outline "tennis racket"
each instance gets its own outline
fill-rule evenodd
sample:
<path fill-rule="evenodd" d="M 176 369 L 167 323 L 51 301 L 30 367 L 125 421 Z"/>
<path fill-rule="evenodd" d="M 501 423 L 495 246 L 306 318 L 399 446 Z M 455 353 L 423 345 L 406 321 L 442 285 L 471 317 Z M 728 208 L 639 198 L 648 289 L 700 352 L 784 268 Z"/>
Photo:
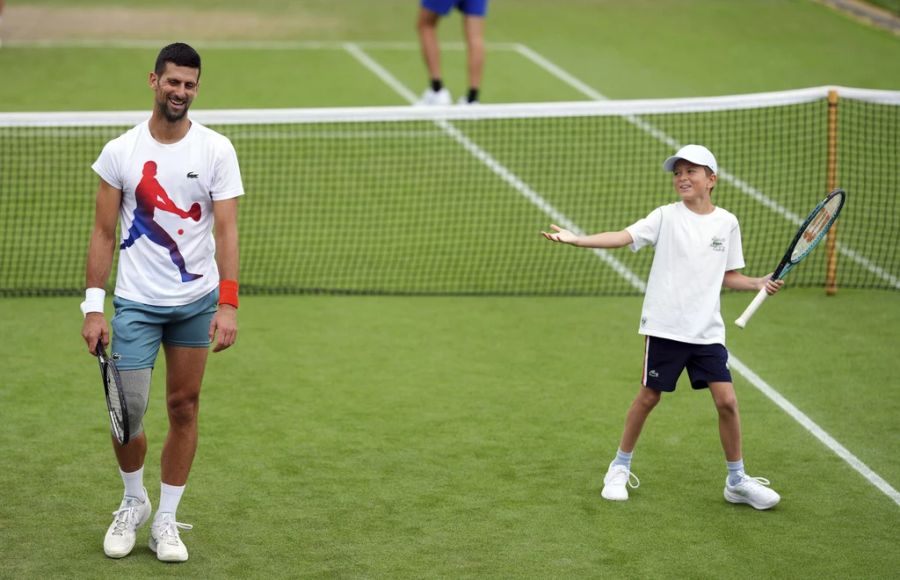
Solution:
<path fill-rule="evenodd" d="M 784 256 L 772 275 L 771 280 L 783 279 L 788 272 L 810 254 L 825 236 L 838 217 L 844 205 L 846 198 L 846 192 L 841 189 L 836 189 L 830 193 L 815 207 L 800 227 L 790 244 Z M 768 296 L 764 287 L 756 296 L 750 304 L 734 323 L 742 329 Z"/>
<path fill-rule="evenodd" d="M 119 372 L 114 362 L 107 354 L 101 341 L 98 341 L 96 349 L 110 421 L 113 433 L 119 443 L 123 446 L 129 442 L 130 434 L 126 401 Z"/>

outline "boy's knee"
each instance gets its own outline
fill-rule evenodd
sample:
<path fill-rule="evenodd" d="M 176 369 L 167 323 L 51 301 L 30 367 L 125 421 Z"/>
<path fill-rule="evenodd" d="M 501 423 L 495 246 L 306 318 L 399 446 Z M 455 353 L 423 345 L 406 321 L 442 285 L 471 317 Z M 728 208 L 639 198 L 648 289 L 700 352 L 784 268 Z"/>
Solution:
<path fill-rule="evenodd" d="M 716 408 L 720 414 L 731 415 L 735 415 L 738 410 L 737 398 L 732 394 L 727 396 L 723 396 L 715 399 Z"/>
<path fill-rule="evenodd" d="M 637 398 L 637 402 L 649 410 L 655 407 L 661 399 L 661 392 L 648 387 L 642 387 Z"/>

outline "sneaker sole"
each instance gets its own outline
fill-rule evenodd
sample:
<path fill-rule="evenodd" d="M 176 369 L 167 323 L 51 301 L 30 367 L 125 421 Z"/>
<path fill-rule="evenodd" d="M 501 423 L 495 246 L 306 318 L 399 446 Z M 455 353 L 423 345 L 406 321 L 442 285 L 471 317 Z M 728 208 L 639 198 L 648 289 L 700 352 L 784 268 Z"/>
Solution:
<path fill-rule="evenodd" d="M 729 492 L 727 488 L 724 491 L 724 498 L 729 502 L 733 504 L 746 504 L 758 510 L 766 510 L 771 508 L 778 504 L 780 500 L 780 498 L 773 503 L 769 504 L 763 504 L 754 502 L 743 496 Z"/>
<path fill-rule="evenodd" d="M 608 496 L 605 489 L 601 491 L 601 497 L 609 501 L 627 501 L 629 498 L 627 494 L 627 491 L 625 497 L 612 497 Z"/>
<path fill-rule="evenodd" d="M 157 554 L 158 560 L 165 562 L 183 562 L 188 560 L 188 556 L 186 553 L 183 558 L 177 555 L 171 556 L 166 556 L 160 555 L 157 550 L 158 546 L 155 540 L 151 536 L 148 543 L 150 550 Z"/>
<path fill-rule="evenodd" d="M 133 551 L 134 545 L 133 543 L 132 546 L 126 551 L 120 553 L 118 552 L 112 552 L 107 550 L 104 545 L 104 552 L 107 557 L 114 559 L 120 559 L 126 557 Z"/>

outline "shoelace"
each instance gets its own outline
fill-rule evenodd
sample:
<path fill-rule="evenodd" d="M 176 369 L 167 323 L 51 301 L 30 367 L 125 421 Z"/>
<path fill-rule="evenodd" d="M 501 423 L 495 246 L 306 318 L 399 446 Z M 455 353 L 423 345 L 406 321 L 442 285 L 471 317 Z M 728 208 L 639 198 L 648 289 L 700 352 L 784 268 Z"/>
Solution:
<path fill-rule="evenodd" d="M 628 475 L 627 485 L 633 489 L 640 487 L 640 482 L 638 478 L 634 473 L 629 470 Z M 635 481 L 632 484 L 632 478 Z"/>
<path fill-rule="evenodd" d="M 164 520 L 164 522 L 159 525 L 160 530 L 159 535 L 159 541 L 167 543 L 171 545 L 177 545 L 180 541 L 178 529 L 190 530 L 193 526 L 191 524 L 181 523 L 174 520 Z"/>
<path fill-rule="evenodd" d="M 621 475 L 626 475 L 626 478 L 624 484 L 634 489 L 638 488 L 640 485 L 640 480 L 630 469 L 624 468 L 616 473 L 616 479 Z M 611 481 L 615 482 L 615 480 Z"/>
<path fill-rule="evenodd" d="M 745 482 L 753 484 L 754 483 L 759 485 L 768 486 L 770 485 L 770 481 L 763 477 L 755 477 L 749 476 L 745 474 L 744 479 L 739 483 L 745 483 Z"/>
<path fill-rule="evenodd" d="M 134 517 L 134 511 L 137 507 L 132 505 L 124 508 L 121 508 L 113 512 L 115 529 L 112 533 L 115 535 L 122 535 L 128 527 L 134 527 L 132 523 L 131 523 Z"/>

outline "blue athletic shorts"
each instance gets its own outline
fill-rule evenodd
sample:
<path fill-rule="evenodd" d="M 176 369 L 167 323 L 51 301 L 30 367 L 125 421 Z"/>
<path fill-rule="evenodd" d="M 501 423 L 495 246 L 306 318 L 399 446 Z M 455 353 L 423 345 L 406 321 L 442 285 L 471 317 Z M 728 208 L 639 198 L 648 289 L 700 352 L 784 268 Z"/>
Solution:
<path fill-rule="evenodd" d="M 132 301 L 116 296 L 113 301 L 115 312 L 112 321 L 112 354 L 119 370 L 134 370 L 148 368 L 153 368 L 161 343 L 179 346 L 205 348 L 209 346 L 209 328 L 218 303 L 218 288 L 199 300 L 183 306 L 154 306 Z"/>
<path fill-rule="evenodd" d="M 710 382 L 733 382 L 732 377 L 727 365 L 728 355 L 727 349 L 721 344 L 691 344 L 657 337 L 647 336 L 645 340 L 645 351 L 642 381 L 642 385 L 659 391 L 671 392 L 675 390 L 677 382 L 686 367 L 693 390 L 708 388 Z"/>
<path fill-rule="evenodd" d="M 441 16 L 445 16 L 455 7 L 464 14 L 470 16 L 477 16 L 484 17 L 486 14 L 488 0 L 421 0 L 421 7 L 425 8 Z"/>

